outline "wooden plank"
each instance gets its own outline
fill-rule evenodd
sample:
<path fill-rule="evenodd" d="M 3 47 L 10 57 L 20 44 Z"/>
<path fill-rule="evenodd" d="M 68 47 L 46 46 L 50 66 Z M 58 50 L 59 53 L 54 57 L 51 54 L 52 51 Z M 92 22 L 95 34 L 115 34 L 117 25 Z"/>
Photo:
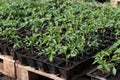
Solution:
<path fill-rule="evenodd" d="M 29 80 L 29 78 L 28 71 L 19 67 L 16 67 L 16 76 L 18 80 Z"/>
<path fill-rule="evenodd" d="M 4 55 L 0 55 L 0 59 L 4 59 Z"/>
<path fill-rule="evenodd" d="M 63 79 L 53 74 L 48 73 L 38 70 L 35 69 L 30 67 L 31 66 L 24 66 L 18 63 L 15 64 L 17 73 L 17 79 L 22 80 L 30 80 L 29 77 L 28 73 L 31 72 L 36 73 L 34 74 L 38 74 L 51 79 L 56 80 L 66 80 L 64 79 Z M 22 75 L 24 71 L 24 73 L 26 74 Z"/>
<path fill-rule="evenodd" d="M 15 66 L 13 60 L 11 63 L 11 61 L 7 59 L 8 60 L 4 59 L 3 62 L 3 70 L 6 74 L 7 75 L 11 77 L 14 77 L 15 79 Z"/>
<path fill-rule="evenodd" d="M 112 7 L 116 8 L 118 6 L 118 2 L 120 2 L 120 0 L 110 0 Z"/>
<path fill-rule="evenodd" d="M 15 62 L 12 58 L 12 57 L 4 55 L 0 55 L 0 62 L 1 60 L 0 65 L 0 72 L 10 77 L 15 78 L 16 77 L 15 74 Z"/>
<path fill-rule="evenodd" d="M 11 62 L 15 63 L 15 60 L 13 60 L 13 57 L 5 55 L 3 55 L 5 60 L 7 60 Z"/>
<path fill-rule="evenodd" d="M 4 63 L 0 62 L 0 70 L 3 70 L 3 64 Z"/>

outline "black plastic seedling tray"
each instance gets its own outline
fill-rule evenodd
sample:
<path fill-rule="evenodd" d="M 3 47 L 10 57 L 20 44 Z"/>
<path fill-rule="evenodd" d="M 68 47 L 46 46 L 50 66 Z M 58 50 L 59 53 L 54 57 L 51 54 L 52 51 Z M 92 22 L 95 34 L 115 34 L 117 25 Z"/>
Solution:
<path fill-rule="evenodd" d="M 28 65 L 26 56 L 23 55 L 19 53 L 15 53 L 16 55 L 16 59 L 17 59 L 22 63 L 20 64 Z"/>
<path fill-rule="evenodd" d="M 96 68 L 94 69 L 93 69 L 87 73 L 87 76 L 91 78 L 91 80 L 107 80 L 107 77 L 109 77 L 111 73 L 109 72 L 104 73 L 98 69 Z"/>
<path fill-rule="evenodd" d="M 47 59 L 46 63 L 50 73 L 53 74 L 59 75 L 59 70 L 57 66 L 59 64 L 64 61 L 65 60 L 63 60 L 59 58 L 55 57 L 51 63 L 48 58 L 48 61 Z"/>
<path fill-rule="evenodd" d="M 87 69 L 88 66 L 92 66 L 91 65 L 94 59 L 90 57 L 86 57 L 83 59 L 82 60 L 79 56 L 75 59 L 77 60 L 72 59 L 72 58 L 68 60 L 68 64 L 71 64 L 69 65 L 66 67 L 65 68 L 66 64 L 66 61 L 60 57 L 57 56 L 57 58 L 56 56 L 52 62 L 50 62 L 47 57 L 48 56 L 40 55 L 36 57 L 29 57 L 25 55 L 19 54 L 21 53 L 16 53 L 17 59 L 23 64 L 28 65 L 37 69 L 41 70 L 45 72 L 54 74 L 67 80 L 69 80 L 75 75 L 80 74 L 86 69 Z"/>
<path fill-rule="evenodd" d="M 88 58 L 84 60 L 80 60 L 82 61 L 76 63 L 72 61 L 69 61 L 70 65 L 70 67 L 66 67 L 68 68 L 64 67 L 66 63 L 66 61 L 63 62 L 58 65 L 58 68 L 60 72 L 60 76 L 65 79 L 68 80 L 69 80 L 74 76 L 79 74 L 83 74 L 81 73 L 85 71 L 83 70 L 86 70 L 89 65 L 90 67 L 93 61 L 93 58 Z"/>
<path fill-rule="evenodd" d="M 25 56 L 27 61 L 28 65 L 36 69 L 38 68 L 37 65 L 36 60 L 33 58 L 35 57 Z"/>
<path fill-rule="evenodd" d="M 44 71 L 45 72 L 49 72 L 49 70 L 47 64 L 46 65 L 47 56 L 43 55 L 39 55 L 41 56 L 36 56 L 38 57 L 34 58 L 37 64 L 38 69 Z"/>

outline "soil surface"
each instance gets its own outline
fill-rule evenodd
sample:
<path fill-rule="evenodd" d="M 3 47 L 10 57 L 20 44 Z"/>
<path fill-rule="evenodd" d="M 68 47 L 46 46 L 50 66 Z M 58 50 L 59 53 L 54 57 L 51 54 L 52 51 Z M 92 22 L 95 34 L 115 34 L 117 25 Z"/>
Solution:
<path fill-rule="evenodd" d="M 115 76 L 111 76 L 107 78 L 109 79 L 106 80 L 120 80 L 120 75 L 119 74 Z"/>
<path fill-rule="evenodd" d="M 103 71 L 97 70 L 91 74 L 95 75 L 93 76 L 97 76 L 102 77 L 104 78 L 107 74 L 102 72 Z"/>

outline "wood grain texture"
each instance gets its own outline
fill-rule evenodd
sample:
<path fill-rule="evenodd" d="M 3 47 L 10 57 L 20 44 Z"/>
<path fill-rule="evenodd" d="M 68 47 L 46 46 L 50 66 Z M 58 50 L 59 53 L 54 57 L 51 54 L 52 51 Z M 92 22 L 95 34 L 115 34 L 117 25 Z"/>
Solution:
<path fill-rule="evenodd" d="M 20 80 L 31 80 L 29 78 L 29 74 L 28 76 L 29 72 L 34 72 L 32 73 L 38 74 L 51 79 L 56 80 L 66 80 L 64 79 L 63 79 L 53 74 L 51 74 L 38 70 L 35 69 L 30 67 L 31 66 L 24 66 L 20 64 L 16 63 L 15 65 L 17 70 L 17 78 Z"/>

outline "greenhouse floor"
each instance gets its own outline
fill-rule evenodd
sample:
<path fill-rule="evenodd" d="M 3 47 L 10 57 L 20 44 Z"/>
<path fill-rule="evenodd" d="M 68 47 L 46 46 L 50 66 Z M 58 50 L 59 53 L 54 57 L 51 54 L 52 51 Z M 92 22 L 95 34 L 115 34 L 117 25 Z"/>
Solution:
<path fill-rule="evenodd" d="M 1 72 L 0 75 L 0 80 L 17 80 L 15 79 L 14 79 L 2 74 Z"/>

